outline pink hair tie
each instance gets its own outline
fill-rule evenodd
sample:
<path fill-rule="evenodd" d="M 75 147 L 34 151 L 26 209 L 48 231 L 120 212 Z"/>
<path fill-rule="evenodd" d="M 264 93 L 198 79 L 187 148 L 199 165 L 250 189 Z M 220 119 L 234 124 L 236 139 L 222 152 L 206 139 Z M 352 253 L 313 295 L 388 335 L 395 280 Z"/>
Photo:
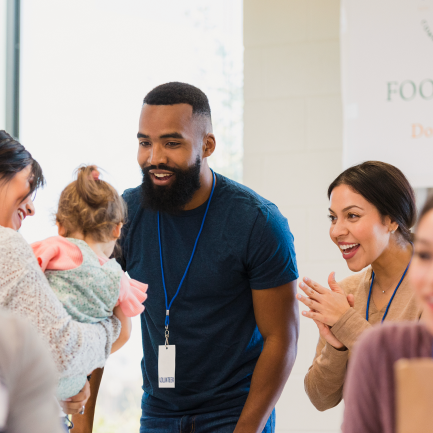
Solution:
<path fill-rule="evenodd" d="M 100 173 L 99 171 L 95 169 L 95 171 L 94 169 L 91 173 L 91 175 L 94 181 L 99 180 Z"/>

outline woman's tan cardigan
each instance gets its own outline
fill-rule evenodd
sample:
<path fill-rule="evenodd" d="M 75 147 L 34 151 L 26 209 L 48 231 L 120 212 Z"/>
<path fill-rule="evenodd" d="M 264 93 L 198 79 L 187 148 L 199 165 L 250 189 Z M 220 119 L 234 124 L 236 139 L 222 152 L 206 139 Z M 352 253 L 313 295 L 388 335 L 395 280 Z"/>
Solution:
<path fill-rule="evenodd" d="M 350 308 L 336 323 L 331 329 L 333 335 L 348 349 L 340 351 L 336 349 L 320 337 L 316 350 L 315 358 L 304 379 L 305 390 L 312 403 L 318 410 L 323 411 L 334 407 L 342 400 L 344 383 L 347 369 L 347 363 L 354 345 L 362 333 L 373 325 L 380 323 L 387 306 L 378 311 L 372 298 L 370 302 L 369 319 L 367 323 L 366 318 L 366 308 L 372 273 L 372 269 L 369 267 L 364 270 L 345 279 L 338 284 L 347 294 L 353 294 L 355 299 L 354 308 Z M 420 320 L 421 310 L 409 285 L 407 274 L 397 292 L 392 302 L 387 315 L 385 321 L 408 321 Z"/>

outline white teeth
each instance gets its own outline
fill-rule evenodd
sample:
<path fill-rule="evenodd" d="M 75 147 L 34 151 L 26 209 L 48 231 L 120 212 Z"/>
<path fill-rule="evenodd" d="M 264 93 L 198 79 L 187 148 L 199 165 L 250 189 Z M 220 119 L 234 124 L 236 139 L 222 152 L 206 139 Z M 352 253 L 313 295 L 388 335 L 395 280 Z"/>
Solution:
<path fill-rule="evenodd" d="M 162 178 L 167 177 L 173 175 L 171 174 L 166 173 L 160 174 L 154 173 L 155 176 L 159 178 Z"/>
<path fill-rule="evenodd" d="M 344 250 L 352 248 L 360 244 L 356 244 L 356 243 L 354 244 L 340 245 L 340 247 L 339 245 L 340 249 L 344 251 Z"/>
<path fill-rule="evenodd" d="M 19 208 L 18 213 L 19 217 L 21 221 L 23 221 L 25 216 L 24 215 L 23 211 L 20 209 Z"/>

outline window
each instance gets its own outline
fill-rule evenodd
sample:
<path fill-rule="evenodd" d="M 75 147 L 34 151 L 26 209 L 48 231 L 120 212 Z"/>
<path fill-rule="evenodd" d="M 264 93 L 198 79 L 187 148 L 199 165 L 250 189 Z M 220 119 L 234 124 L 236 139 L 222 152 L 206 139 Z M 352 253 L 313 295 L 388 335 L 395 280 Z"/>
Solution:
<path fill-rule="evenodd" d="M 120 191 L 138 185 L 142 180 L 136 160 L 138 119 L 143 98 L 154 86 L 170 81 L 184 81 L 201 88 L 209 97 L 212 110 L 214 129 L 217 140 L 217 149 L 209 164 L 218 172 L 242 182 L 243 78 L 242 0 L 193 0 L 156 2 L 136 0 L 113 1 L 99 0 L 76 0 L 72 2 L 21 0 L 21 79 L 20 140 L 41 164 L 47 179 L 47 187 L 39 192 L 36 201 L 36 216 L 27 220 L 21 231 L 29 243 L 56 234 L 52 216 L 61 190 L 71 181 L 73 170 L 82 163 L 95 163 L 106 171 L 104 177 Z M 132 340 L 108 360 L 99 397 L 96 418 L 97 432 L 138 431 L 141 393 L 141 334 L 139 318 L 134 318 Z"/>

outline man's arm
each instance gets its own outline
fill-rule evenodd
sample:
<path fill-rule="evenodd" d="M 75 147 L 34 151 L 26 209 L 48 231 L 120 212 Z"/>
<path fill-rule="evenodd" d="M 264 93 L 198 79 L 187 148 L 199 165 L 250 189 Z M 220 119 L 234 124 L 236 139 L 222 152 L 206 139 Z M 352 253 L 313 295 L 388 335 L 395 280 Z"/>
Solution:
<path fill-rule="evenodd" d="M 294 364 L 297 351 L 297 343 L 299 332 L 299 317 L 298 304 L 295 297 L 296 291 L 296 280 L 287 284 L 274 288 L 262 290 L 252 290 L 254 311 L 258 328 L 264 340 L 264 346 L 253 373 L 249 395 L 236 427 L 235 433 L 261 433 L 282 392 Z"/>
<path fill-rule="evenodd" d="M 93 429 L 94 414 L 95 410 L 97 397 L 104 369 L 102 368 L 98 368 L 93 371 L 90 381 L 91 395 L 89 399 L 86 404 L 85 409 L 84 415 L 73 415 L 72 420 L 74 424 L 73 433 L 92 433 Z"/>

